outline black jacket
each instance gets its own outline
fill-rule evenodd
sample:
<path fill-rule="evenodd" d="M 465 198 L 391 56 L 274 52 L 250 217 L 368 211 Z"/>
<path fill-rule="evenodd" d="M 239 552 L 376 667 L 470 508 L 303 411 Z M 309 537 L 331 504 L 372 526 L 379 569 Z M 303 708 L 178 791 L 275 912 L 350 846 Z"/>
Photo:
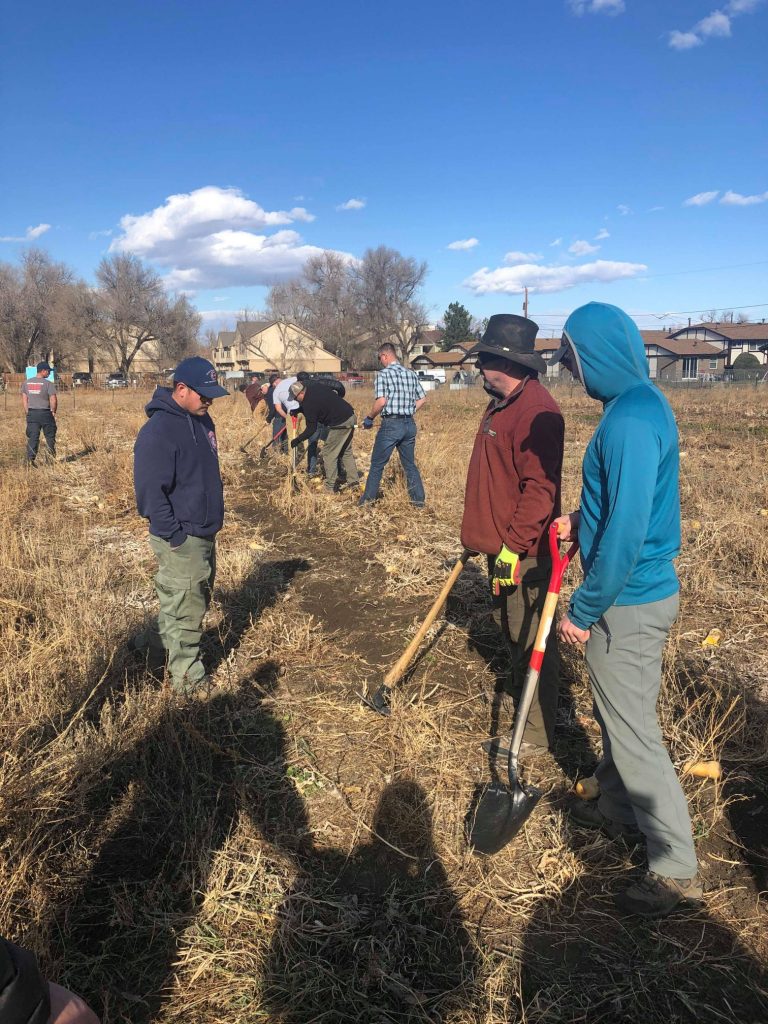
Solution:
<path fill-rule="evenodd" d="M 215 535 L 222 527 L 224 514 L 223 485 L 220 473 L 214 424 L 209 415 L 193 416 L 185 412 L 174 400 L 170 389 L 159 387 L 145 409 L 150 420 L 140 429 L 134 448 L 134 484 L 139 514 L 148 519 L 150 534 L 169 541 L 176 548 L 189 536 L 208 537 Z"/>
<path fill-rule="evenodd" d="M 306 422 L 305 430 L 297 436 L 296 441 L 306 440 L 314 434 L 319 424 L 329 427 L 339 426 L 355 414 L 351 405 L 338 395 L 335 390 L 319 382 L 309 382 L 306 387 L 301 406 Z"/>
<path fill-rule="evenodd" d="M 40 973 L 34 955 L 0 938 L 0 1023 L 5 1024 L 47 1024 L 50 1017 L 50 1005 L 47 985 Z"/>

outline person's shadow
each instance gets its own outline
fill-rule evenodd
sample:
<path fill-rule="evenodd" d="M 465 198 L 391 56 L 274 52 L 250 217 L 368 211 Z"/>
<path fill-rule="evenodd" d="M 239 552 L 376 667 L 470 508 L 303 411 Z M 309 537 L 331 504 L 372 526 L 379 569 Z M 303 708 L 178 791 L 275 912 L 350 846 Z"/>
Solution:
<path fill-rule="evenodd" d="M 576 853 L 584 870 L 564 889 L 536 904 L 524 935 L 521 951 L 521 1019 L 574 1024 L 582 1021 L 629 1024 L 647 1024 L 658 1021 L 673 1024 L 721 1024 L 724 1020 L 755 1024 L 768 1020 L 768 970 L 743 945 L 736 935 L 710 915 L 704 905 L 680 908 L 667 918 L 657 921 L 622 916 L 615 908 L 606 884 L 616 866 L 604 840 L 570 830 L 570 849 Z M 546 871 L 558 872 L 557 857 L 552 856 Z M 627 879 L 620 871 L 622 886 Z M 641 860 L 639 849 L 633 859 Z"/>
<path fill-rule="evenodd" d="M 447 1022 L 463 1011 L 462 1020 L 474 1020 L 478 1004 L 477 955 L 443 867 L 434 849 L 431 812 L 426 794 L 418 783 L 407 778 L 391 783 L 381 794 L 372 824 L 370 840 L 357 846 L 348 856 L 336 850 L 299 854 L 300 874 L 282 905 L 263 984 L 266 1007 L 281 1024 L 303 1024 L 316 1020 Z"/>
<path fill-rule="evenodd" d="M 82 883 L 73 887 L 55 918 L 66 981 L 86 994 L 107 1021 L 141 1024 L 156 1020 L 168 995 L 183 933 L 197 920 L 219 853 L 244 818 L 250 821 L 264 839 L 281 850 L 294 853 L 308 841 L 306 808 L 286 773 L 284 728 L 265 701 L 277 685 L 278 664 L 267 661 L 234 691 L 216 692 L 209 700 L 180 700 L 177 696 L 160 694 L 148 711 L 152 726 L 111 765 L 101 784 L 88 794 L 88 807 L 77 839 L 84 850 L 98 843 L 98 853 Z"/>

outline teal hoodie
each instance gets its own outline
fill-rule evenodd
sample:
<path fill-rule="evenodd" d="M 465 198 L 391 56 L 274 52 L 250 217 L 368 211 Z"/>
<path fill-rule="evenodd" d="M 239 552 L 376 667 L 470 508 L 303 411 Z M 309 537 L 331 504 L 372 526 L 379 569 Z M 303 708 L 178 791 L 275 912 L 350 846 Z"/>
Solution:
<path fill-rule="evenodd" d="M 594 301 L 572 312 L 563 331 L 573 347 L 587 394 L 603 403 L 604 414 L 588 446 L 583 460 L 579 534 L 584 580 L 572 597 L 568 615 L 577 627 L 588 630 L 612 605 L 624 606 L 656 602 L 677 593 L 679 586 L 673 562 L 680 549 L 679 466 L 678 435 L 674 415 L 664 395 L 650 381 L 643 341 L 636 325 L 620 308 Z"/>

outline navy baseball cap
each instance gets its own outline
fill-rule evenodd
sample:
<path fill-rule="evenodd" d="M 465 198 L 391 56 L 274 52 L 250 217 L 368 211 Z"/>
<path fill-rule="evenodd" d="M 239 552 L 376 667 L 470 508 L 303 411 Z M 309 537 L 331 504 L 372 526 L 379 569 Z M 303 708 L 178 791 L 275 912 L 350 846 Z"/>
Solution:
<path fill-rule="evenodd" d="M 211 399 L 228 396 L 229 392 L 217 383 L 217 372 L 212 363 L 201 357 L 191 357 L 182 361 L 175 370 L 173 376 L 174 383 L 183 383 L 203 397 Z"/>
<path fill-rule="evenodd" d="M 37 372 L 46 371 L 51 371 L 52 368 L 47 361 L 42 361 L 38 363 L 36 368 Z"/>

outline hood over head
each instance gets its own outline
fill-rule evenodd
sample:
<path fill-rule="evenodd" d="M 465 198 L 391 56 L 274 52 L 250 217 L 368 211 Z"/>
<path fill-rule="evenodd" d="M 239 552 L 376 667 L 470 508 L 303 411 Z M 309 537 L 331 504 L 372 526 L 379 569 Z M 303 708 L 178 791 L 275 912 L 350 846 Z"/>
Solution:
<path fill-rule="evenodd" d="M 644 344 L 637 325 L 622 309 L 609 304 L 592 302 L 576 309 L 568 318 L 564 327 L 564 336 L 574 348 L 586 391 L 591 397 L 606 403 L 634 387 L 650 380 Z"/>

